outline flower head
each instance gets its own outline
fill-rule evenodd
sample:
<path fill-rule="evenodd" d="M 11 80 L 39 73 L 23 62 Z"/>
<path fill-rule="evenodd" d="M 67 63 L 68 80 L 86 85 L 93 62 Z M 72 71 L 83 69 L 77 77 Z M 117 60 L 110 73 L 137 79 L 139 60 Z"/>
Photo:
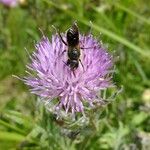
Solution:
<path fill-rule="evenodd" d="M 48 38 L 44 36 L 38 44 L 36 44 L 36 51 L 32 54 L 31 59 L 32 63 L 27 66 L 29 70 L 29 76 L 24 78 L 25 83 L 31 87 L 31 92 L 46 100 L 49 103 L 53 103 L 54 99 L 57 99 L 57 103 L 55 103 L 55 110 L 64 110 L 67 112 L 72 112 L 73 114 L 76 112 L 84 112 L 84 106 L 88 104 L 89 107 L 93 107 L 96 102 L 101 101 L 101 97 L 99 97 L 99 93 L 102 89 L 106 89 L 111 86 L 111 78 L 110 73 L 113 66 L 112 57 L 102 46 L 91 34 L 87 35 L 80 35 L 79 40 L 80 38 L 80 47 L 84 47 L 81 50 L 81 54 L 80 58 L 82 63 L 79 62 L 79 67 L 73 71 L 66 64 L 68 58 L 67 55 L 67 51 L 68 47 L 63 43 L 60 37 L 56 34 L 57 35 L 53 35 L 50 42 Z M 66 35 L 63 35 L 64 40 Z"/>
<path fill-rule="evenodd" d="M 19 0 L 0 0 L 0 3 L 2 3 L 7 6 L 10 7 L 16 7 L 18 4 Z"/>

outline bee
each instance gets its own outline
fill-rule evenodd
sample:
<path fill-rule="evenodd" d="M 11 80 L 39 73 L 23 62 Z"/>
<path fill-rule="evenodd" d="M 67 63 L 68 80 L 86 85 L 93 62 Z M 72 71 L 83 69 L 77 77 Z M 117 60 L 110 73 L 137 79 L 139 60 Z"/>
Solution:
<path fill-rule="evenodd" d="M 81 50 L 79 43 L 79 30 L 76 22 L 74 22 L 72 26 L 67 30 L 66 36 L 67 42 L 64 41 L 59 31 L 58 33 L 62 41 L 68 48 L 67 53 L 68 59 L 66 63 L 66 65 L 70 67 L 73 71 L 78 68 L 79 64 L 80 61 L 81 64 L 83 68 L 83 65 L 80 58 L 81 53 L 80 52 L 80 48 Z"/>

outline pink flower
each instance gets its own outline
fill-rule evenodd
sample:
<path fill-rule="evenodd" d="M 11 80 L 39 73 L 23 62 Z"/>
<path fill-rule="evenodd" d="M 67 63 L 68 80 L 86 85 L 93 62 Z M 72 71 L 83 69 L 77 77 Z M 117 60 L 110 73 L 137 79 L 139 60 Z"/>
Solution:
<path fill-rule="evenodd" d="M 79 62 L 79 67 L 73 72 L 70 67 L 66 65 L 67 59 L 67 52 L 62 51 L 67 50 L 67 46 L 61 41 L 60 37 L 56 34 L 57 35 L 53 35 L 51 41 L 46 37 L 44 36 L 40 42 L 36 46 L 36 51 L 32 53 L 31 60 L 31 64 L 27 65 L 29 75 L 24 78 L 25 83 L 31 87 L 31 92 L 39 96 L 45 102 L 54 104 L 54 110 L 58 111 L 59 110 L 65 110 L 68 114 L 70 111 L 73 115 L 76 112 L 84 112 L 84 106 L 93 107 L 96 103 L 101 101 L 103 99 L 99 96 L 100 91 L 108 88 L 112 86 L 110 73 L 113 66 L 113 62 L 112 57 L 92 35 L 80 35 L 80 46 L 88 49 L 81 49 L 81 61 L 83 66 Z M 64 40 L 66 38 L 63 34 Z"/>
<path fill-rule="evenodd" d="M 7 6 L 10 7 L 16 7 L 18 5 L 19 1 L 20 0 L 0 0 L 0 3 L 2 3 Z"/>

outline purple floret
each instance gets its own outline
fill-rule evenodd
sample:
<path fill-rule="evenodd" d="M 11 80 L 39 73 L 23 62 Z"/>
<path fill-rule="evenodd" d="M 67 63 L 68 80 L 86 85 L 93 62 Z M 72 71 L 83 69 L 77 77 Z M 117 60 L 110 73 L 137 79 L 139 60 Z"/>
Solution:
<path fill-rule="evenodd" d="M 69 66 L 66 65 L 67 59 L 67 47 L 61 40 L 57 34 L 53 35 L 51 41 L 46 37 L 44 36 L 40 42 L 36 46 L 36 51 L 32 54 L 31 63 L 27 66 L 29 70 L 29 75 L 24 78 L 25 83 L 31 87 L 31 92 L 37 95 L 43 99 L 47 99 L 47 101 L 52 102 L 57 97 L 58 101 L 55 105 L 56 110 L 64 110 L 68 113 L 69 112 L 73 113 L 78 112 L 84 112 L 84 106 L 89 104 L 89 107 L 93 107 L 96 102 L 103 100 L 99 96 L 100 91 L 108 88 L 112 86 L 111 81 L 111 77 L 110 73 L 112 73 L 113 62 L 112 57 L 102 46 L 91 34 L 86 36 L 84 35 L 80 35 L 80 46 L 85 48 L 81 50 L 81 56 L 80 58 L 83 66 L 79 62 L 79 66 L 76 70 L 72 71 Z M 62 37 L 65 39 L 65 36 Z"/>

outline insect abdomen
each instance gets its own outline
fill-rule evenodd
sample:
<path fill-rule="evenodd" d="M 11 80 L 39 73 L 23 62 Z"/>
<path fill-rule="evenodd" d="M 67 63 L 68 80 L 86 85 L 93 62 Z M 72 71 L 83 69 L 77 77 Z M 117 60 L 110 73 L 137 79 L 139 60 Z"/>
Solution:
<path fill-rule="evenodd" d="M 69 65 L 72 70 L 73 70 L 77 68 L 78 68 L 79 64 L 78 60 L 74 60 L 68 59 L 67 63 L 68 67 Z"/>
<path fill-rule="evenodd" d="M 78 60 L 80 56 L 80 51 L 76 48 L 71 48 L 73 49 L 68 51 L 68 55 L 69 59 L 76 60 Z"/>

